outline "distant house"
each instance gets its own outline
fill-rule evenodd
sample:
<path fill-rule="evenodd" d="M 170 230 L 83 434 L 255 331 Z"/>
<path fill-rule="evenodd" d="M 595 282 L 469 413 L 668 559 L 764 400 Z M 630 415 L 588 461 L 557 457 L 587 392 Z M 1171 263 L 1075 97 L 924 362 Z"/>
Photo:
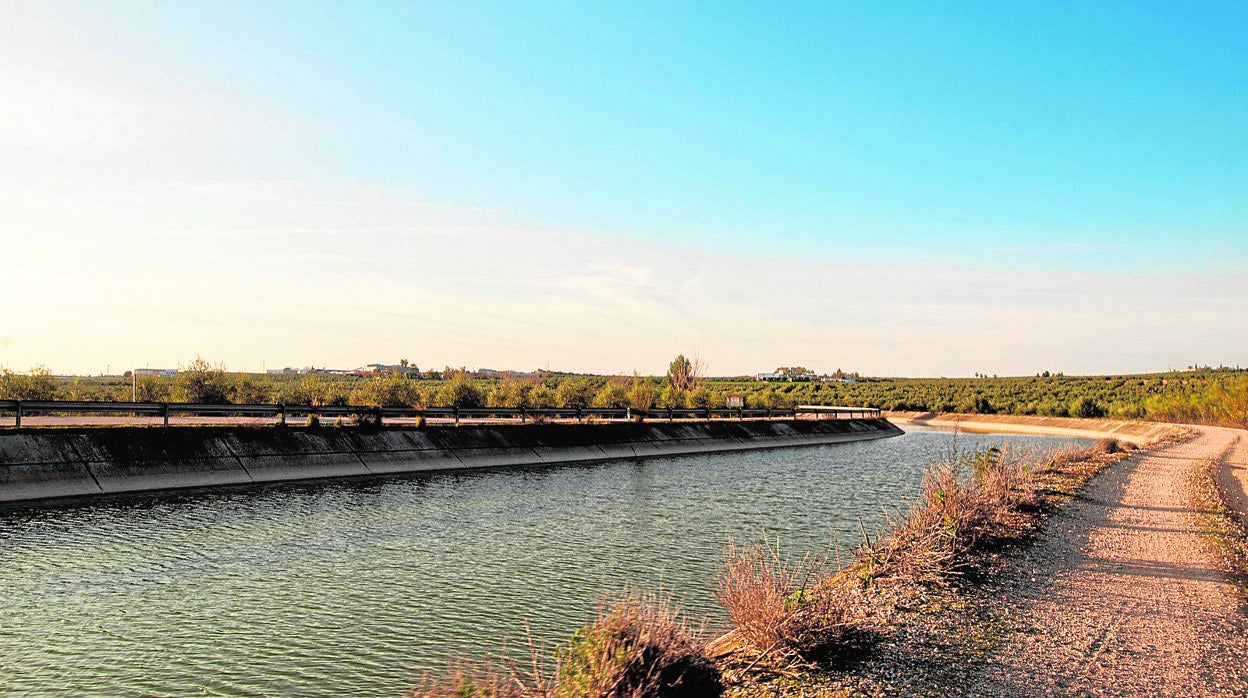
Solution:
<path fill-rule="evenodd" d="M 178 373 L 178 369 L 165 369 L 139 368 L 133 371 L 133 376 L 148 376 L 166 378 L 175 377 Z"/>
<path fill-rule="evenodd" d="M 757 380 L 770 382 L 781 381 L 795 382 L 800 381 L 812 381 L 817 378 L 816 374 L 809 372 L 797 372 L 786 370 L 782 370 L 775 372 L 761 373 L 757 374 Z"/>
<path fill-rule="evenodd" d="M 417 367 L 398 364 L 371 363 L 355 369 L 348 373 L 362 377 L 380 376 L 390 374 L 396 374 L 406 376 L 410 373 L 419 373 Z"/>

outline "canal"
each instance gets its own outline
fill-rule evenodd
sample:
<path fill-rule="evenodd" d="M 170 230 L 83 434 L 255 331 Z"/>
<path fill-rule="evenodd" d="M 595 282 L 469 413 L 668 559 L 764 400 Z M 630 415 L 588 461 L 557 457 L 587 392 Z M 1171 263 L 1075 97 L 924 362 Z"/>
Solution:
<path fill-rule="evenodd" d="M 627 587 L 666 591 L 694 619 L 714 628 L 727 622 L 713 595 L 715 572 L 728 542 L 748 543 L 768 536 L 792 554 L 828 550 L 846 557 L 860 538 L 859 522 L 871 531 L 916 494 L 924 466 L 949 454 L 956 438 L 949 432 L 910 427 L 902 437 L 838 445 L 581 465 L 423 474 L 368 481 L 326 481 L 245 489 L 153 494 L 76 504 L 0 508 L 0 695 L 231 696 L 400 696 L 423 671 L 444 668 L 449 657 L 484 657 L 525 649 L 525 620 L 548 650 L 593 614 L 601 597 Z M 1049 449 L 1077 441 L 1043 437 L 957 434 L 957 449 L 996 446 Z"/>

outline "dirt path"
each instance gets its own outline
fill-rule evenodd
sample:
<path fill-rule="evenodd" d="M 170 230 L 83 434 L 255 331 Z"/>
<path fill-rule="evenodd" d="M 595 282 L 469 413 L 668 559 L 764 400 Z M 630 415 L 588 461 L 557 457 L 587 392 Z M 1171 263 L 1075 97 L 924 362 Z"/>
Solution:
<path fill-rule="evenodd" d="M 1248 438 L 1243 431 L 1202 427 L 1196 439 L 1121 461 L 1096 479 L 1051 521 L 1041 539 L 1024 553 L 1000 591 L 1000 647 L 965 688 L 971 695 L 1194 696 L 1248 696 L 1248 617 L 1245 612 L 1242 582 L 1218 568 L 1199 527 L 1183 481 L 1195 462 L 1221 458 L 1232 468 L 1248 463 Z"/>

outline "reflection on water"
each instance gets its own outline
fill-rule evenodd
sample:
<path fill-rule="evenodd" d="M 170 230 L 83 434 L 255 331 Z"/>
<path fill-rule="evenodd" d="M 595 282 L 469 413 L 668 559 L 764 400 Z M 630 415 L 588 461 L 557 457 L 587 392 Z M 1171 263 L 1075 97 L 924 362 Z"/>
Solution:
<path fill-rule="evenodd" d="M 923 465 L 948 454 L 951 434 L 918 429 L 898 438 L 851 444 L 585 465 L 429 474 L 373 481 L 331 482 L 143 496 L 61 507 L 0 509 L 0 695 L 161 695 L 400 696 L 422 670 L 442 668 L 448 656 L 486 656 L 525 645 L 523 622 L 528 618 L 537 637 L 556 643 L 592 614 L 601 596 L 627 586 L 670 589 L 691 616 L 721 625 L 725 617 L 713 600 L 714 572 L 727 542 L 778 537 L 787 551 L 851 549 L 861 520 L 870 530 L 915 493 Z M 1003 443 L 1059 445 L 1063 440 L 960 434 L 960 448 Z"/>

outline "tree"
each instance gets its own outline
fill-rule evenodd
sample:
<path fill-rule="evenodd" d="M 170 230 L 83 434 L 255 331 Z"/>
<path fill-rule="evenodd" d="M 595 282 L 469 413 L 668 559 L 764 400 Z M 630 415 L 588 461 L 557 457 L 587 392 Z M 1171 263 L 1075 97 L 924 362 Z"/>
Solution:
<path fill-rule="evenodd" d="M 695 357 L 691 360 L 680 354 L 670 363 L 667 375 L 668 383 L 677 391 L 683 394 L 696 388 L 702 376 L 704 368 L 700 359 Z"/>
<path fill-rule="evenodd" d="M 695 409 L 704 409 L 712 407 L 714 401 L 713 396 L 705 386 L 698 386 L 687 394 L 686 399 L 686 403 L 687 407 Z"/>
<path fill-rule="evenodd" d="M 57 390 L 56 380 L 45 366 L 35 366 L 26 374 L 21 374 L 10 371 L 6 368 L 0 370 L 0 399 L 19 400 L 50 400 L 55 399 Z"/>
<path fill-rule="evenodd" d="M 1093 399 L 1085 396 L 1077 399 L 1072 404 L 1069 410 L 1070 416 L 1081 418 L 1103 418 L 1106 414 L 1106 409 Z"/>
<path fill-rule="evenodd" d="M 505 379 L 489 392 L 487 396 L 487 407 L 528 408 L 528 387 L 519 381 L 511 379 Z"/>
<path fill-rule="evenodd" d="M 351 392 L 348 398 L 349 404 L 359 406 L 407 407 L 418 404 L 422 399 L 419 391 L 413 383 L 397 373 L 381 378 L 376 378 L 368 381 Z"/>
<path fill-rule="evenodd" d="M 273 386 L 267 381 L 258 380 L 246 374 L 237 375 L 230 389 L 231 402 L 238 404 L 268 404 L 272 398 Z"/>
<path fill-rule="evenodd" d="M 556 400 L 556 396 L 553 390 L 547 385 L 543 383 L 539 383 L 531 388 L 528 395 L 529 406 L 535 408 L 550 408 L 555 406 Z"/>
<path fill-rule="evenodd" d="M 175 397 L 183 402 L 205 404 L 228 404 L 232 387 L 231 382 L 225 372 L 224 364 L 213 364 L 198 356 L 179 372 L 175 380 Z"/>
<path fill-rule="evenodd" d="M 683 408 L 685 404 L 685 393 L 679 390 L 669 383 L 664 386 L 658 397 L 658 406 L 665 408 Z"/>
<path fill-rule="evenodd" d="M 592 402 L 592 407 L 605 408 L 621 408 L 628 407 L 630 403 L 629 396 L 629 390 L 621 383 L 615 381 L 611 381 L 606 384 L 595 395 Z"/>
<path fill-rule="evenodd" d="M 480 389 L 475 385 L 466 372 L 462 371 L 456 371 L 448 382 L 444 384 L 438 392 L 438 399 L 439 403 L 446 406 L 471 408 L 480 407 L 484 404 L 484 397 Z"/>
<path fill-rule="evenodd" d="M 565 379 L 561 381 L 556 389 L 556 393 L 560 407 L 577 409 L 589 407 L 594 397 L 593 387 L 588 380 L 581 378 Z"/>
<path fill-rule="evenodd" d="M 650 410 L 654 405 L 658 396 L 654 383 L 634 372 L 632 385 L 628 393 L 628 403 L 632 409 L 644 412 Z"/>

